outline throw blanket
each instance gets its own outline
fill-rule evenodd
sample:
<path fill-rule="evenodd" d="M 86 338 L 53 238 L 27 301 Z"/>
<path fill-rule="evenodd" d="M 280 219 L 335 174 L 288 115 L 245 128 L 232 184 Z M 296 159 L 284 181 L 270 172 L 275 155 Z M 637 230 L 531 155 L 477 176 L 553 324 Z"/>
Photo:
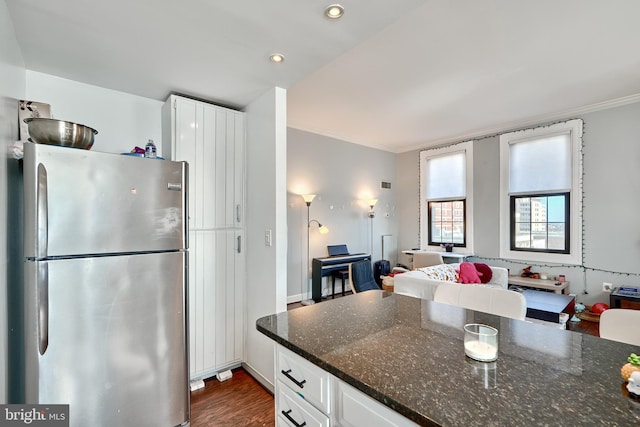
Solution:
<path fill-rule="evenodd" d="M 425 278 L 444 281 L 454 282 L 458 282 L 458 274 L 456 270 L 459 264 L 440 264 L 432 266 L 419 268 L 415 270 L 425 275 Z"/>

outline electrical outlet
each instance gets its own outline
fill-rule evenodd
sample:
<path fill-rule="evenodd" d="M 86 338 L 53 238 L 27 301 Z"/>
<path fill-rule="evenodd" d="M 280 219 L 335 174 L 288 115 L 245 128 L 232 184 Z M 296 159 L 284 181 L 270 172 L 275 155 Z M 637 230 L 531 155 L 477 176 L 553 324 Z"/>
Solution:
<path fill-rule="evenodd" d="M 612 292 L 613 288 L 613 283 L 603 282 L 602 287 L 602 291 L 605 292 Z"/>

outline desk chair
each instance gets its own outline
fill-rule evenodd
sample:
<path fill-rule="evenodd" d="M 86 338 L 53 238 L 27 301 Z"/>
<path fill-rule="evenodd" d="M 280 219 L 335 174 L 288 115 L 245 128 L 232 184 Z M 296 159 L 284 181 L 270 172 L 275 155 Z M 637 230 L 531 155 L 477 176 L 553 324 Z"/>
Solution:
<path fill-rule="evenodd" d="M 444 263 L 442 256 L 438 253 L 432 252 L 415 252 L 412 256 L 412 269 L 414 270 L 418 268 L 427 267 L 435 265 L 439 265 Z M 396 266 L 391 270 L 394 272 L 402 272 L 411 271 L 405 268 Z"/>
<path fill-rule="evenodd" d="M 608 309 L 603 312 L 600 317 L 599 328 L 600 337 L 607 339 L 640 346 L 640 311 L 629 309 Z"/>
<path fill-rule="evenodd" d="M 526 301 L 524 297 L 521 293 L 504 289 L 484 287 L 467 284 L 449 283 L 438 285 L 434 295 L 434 301 L 478 311 L 521 320 L 525 320 L 526 312 Z"/>
<path fill-rule="evenodd" d="M 413 269 L 432 266 L 442 264 L 444 263 L 442 256 L 438 253 L 432 252 L 417 252 L 413 254 Z"/>
<path fill-rule="evenodd" d="M 380 288 L 377 284 L 374 279 L 372 267 L 370 260 L 362 260 L 349 264 L 348 272 L 350 285 L 353 293 L 363 292 L 369 290 L 379 290 Z"/>

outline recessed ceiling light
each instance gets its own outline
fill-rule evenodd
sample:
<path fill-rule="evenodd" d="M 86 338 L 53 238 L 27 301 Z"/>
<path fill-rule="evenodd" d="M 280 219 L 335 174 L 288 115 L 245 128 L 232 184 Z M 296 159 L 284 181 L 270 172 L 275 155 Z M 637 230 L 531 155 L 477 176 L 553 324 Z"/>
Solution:
<path fill-rule="evenodd" d="M 275 53 L 271 55 L 270 54 L 269 60 L 275 63 L 280 63 L 284 61 L 285 59 L 284 55 L 280 53 Z"/>
<path fill-rule="evenodd" d="M 338 4 L 332 4 L 325 9 L 325 14 L 328 18 L 333 19 L 337 19 L 342 17 L 344 13 L 344 8 L 342 5 Z"/>

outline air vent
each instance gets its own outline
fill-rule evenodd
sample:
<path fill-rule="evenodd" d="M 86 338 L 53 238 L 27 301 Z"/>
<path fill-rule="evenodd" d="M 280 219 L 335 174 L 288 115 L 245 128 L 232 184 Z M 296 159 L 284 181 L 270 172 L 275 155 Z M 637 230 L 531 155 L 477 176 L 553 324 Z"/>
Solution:
<path fill-rule="evenodd" d="M 381 181 L 381 183 L 380 188 L 385 189 L 391 189 L 391 183 L 386 181 Z"/>

